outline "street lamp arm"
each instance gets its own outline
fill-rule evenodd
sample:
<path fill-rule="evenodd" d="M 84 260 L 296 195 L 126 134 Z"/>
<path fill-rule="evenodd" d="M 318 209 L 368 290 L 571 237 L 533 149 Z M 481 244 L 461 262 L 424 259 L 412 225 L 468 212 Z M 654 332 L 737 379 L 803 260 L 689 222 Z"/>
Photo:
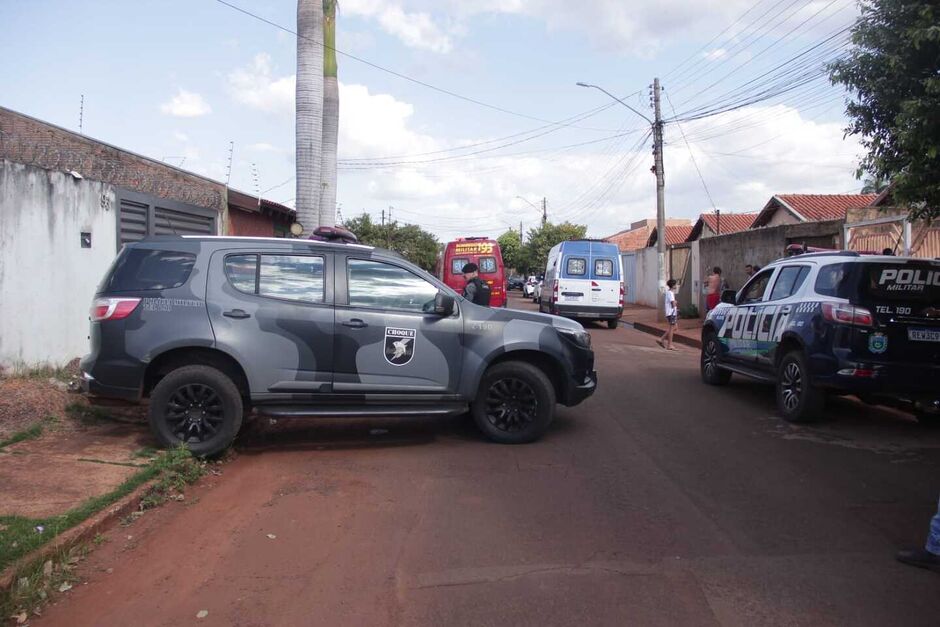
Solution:
<path fill-rule="evenodd" d="M 577 82 L 576 85 L 578 86 L 598 89 L 627 108 L 641 117 L 652 125 L 653 121 L 645 115 L 625 102 L 620 98 L 614 95 L 605 89 L 599 86 L 591 84 L 587 84 L 582 82 Z"/>

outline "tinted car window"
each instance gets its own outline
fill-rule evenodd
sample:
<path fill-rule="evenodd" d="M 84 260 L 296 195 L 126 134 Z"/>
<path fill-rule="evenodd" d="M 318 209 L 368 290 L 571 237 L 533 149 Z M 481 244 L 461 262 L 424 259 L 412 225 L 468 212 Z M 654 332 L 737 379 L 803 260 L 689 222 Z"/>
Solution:
<path fill-rule="evenodd" d="M 153 290 L 169 289 L 181 286 L 188 280 L 197 257 L 190 253 L 130 248 L 125 250 L 116 260 L 110 273 L 101 286 L 101 291 L 119 292 L 124 291 Z"/>
<path fill-rule="evenodd" d="M 596 276 L 607 277 L 613 277 L 613 261 L 609 259 L 597 259 L 594 263 L 594 273 Z"/>
<path fill-rule="evenodd" d="M 768 286 L 769 280 L 773 273 L 773 268 L 762 272 L 755 276 L 747 285 L 742 293 L 740 301 L 742 304 L 760 302 Z"/>
<path fill-rule="evenodd" d="M 915 262 L 909 261 L 904 263 L 885 264 L 879 263 L 867 263 L 859 264 L 861 268 L 861 292 L 868 300 L 879 301 L 905 301 L 914 304 L 927 304 L 940 307 L 940 264 L 933 264 L 929 262 Z"/>
<path fill-rule="evenodd" d="M 495 257 L 479 257 L 479 267 L 481 273 L 495 273 L 497 270 L 497 266 Z"/>
<path fill-rule="evenodd" d="M 240 291 L 252 294 L 257 294 L 257 273 L 258 255 L 231 255 L 226 257 L 224 266 L 226 275 L 232 285 Z"/>
<path fill-rule="evenodd" d="M 301 256 L 261 255 L 258 289 L 258 295 L 304 302 L 319 303 L 324 302 L 324 262 L 322 257 Z"/>
<path fill-rule="evenodd" d="M 567 261 L 567 273 L 570 275 L 580 276 L 586 274 L 586 261 L 582 258 L 569 258 Z"/>
<path fill-rule="evenodd" d="M 789 266 L 781 269 L 775 282 L 770 298 L 770 300 L 776 300 L 786 298 L 797 292 L 802 285 L 809 271 L 809 266 Z"/>
<path fill-rule="evenodd" d="M 261 296 L 308 303 L 324 303 L 324 259 L 318 256 L 260 255 L 260 268 L 258 255 L 231 255 L 225 258 L 225 272 L 231 284 L 240 291 Z"/>
<path fill-rule="evenodd" d="M 817 293 L 823 295 L 841 298 L 850 298 L 853 294 L 851 277 L 852 264 L 846 263 L 837 263 L 828 265 L 821 267 L 817 276 L 814 288 Z"/>
<path fill-rule="evenodd" d="M 453 258 L 451 262 L 451 270 L 452 274 L 463 274 L 463 267 L 470 261 L 465 258 Z"/>
<path fill-rule="evenodd" d="M 390 264 L 365 260 L 349 259 L 348 265 L 349 306 L 379 309 L 393 309 L 418 312 L 431 310 L 436 296 L 439 290 L 432 284 L 404 269 Z"/>

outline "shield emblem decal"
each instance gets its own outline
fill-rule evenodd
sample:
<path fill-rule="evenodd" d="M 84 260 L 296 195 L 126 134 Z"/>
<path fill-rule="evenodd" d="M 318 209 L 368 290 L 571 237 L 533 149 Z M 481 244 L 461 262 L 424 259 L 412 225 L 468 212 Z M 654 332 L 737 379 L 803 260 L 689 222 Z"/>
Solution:
<path fill-rule="evenodd" d="M 392 365 L 397 366 L 404 366 L 412 361 L 415 351 L 416 333 L 415 329 L 411 329 L 386 327 L 385 331 L 384 354 L 386 361 Z"/>

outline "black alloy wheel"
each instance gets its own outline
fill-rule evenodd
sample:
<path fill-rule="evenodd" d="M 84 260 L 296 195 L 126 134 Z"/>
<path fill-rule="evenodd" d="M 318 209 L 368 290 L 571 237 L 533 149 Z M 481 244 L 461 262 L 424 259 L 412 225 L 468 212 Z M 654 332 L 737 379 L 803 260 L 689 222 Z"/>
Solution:
<path fill-rule="evenodd" d="M 480 382 L 477 396 L 471 404 L 471 412 L 477 426 L 489 440 L 505 444 L 520 444 L 535 441 L 547 430 L 554 416 L 556 399 L 555 388 L 547 376 L 539 367 L 525 361 L 506 361 L 489 367 Z"/>
<path fill-rule="evenodd" d="M 222 403 L 218 393 L 208 385 L 195 383 L 183 385 L 176 389 L 167 402 L 165 417 L 171 433 L 183 443 L 198 443 L 209 439 L 217 434 L 224 419 Z"/>
<path fill-rule="evenodd" d="M 811 384 L 805 358 L 802 351 L 794 350 L 783 356 L 778 368 L 776 388 L 777 406 L 780 413 L 785 420 L 795 423 L 804 423 L 813 421 L 820 418 L 825 402 L 825 392 Z"/>
<path fill-rule="evenodd" d="M 497 429 L 508 432 L 516 432 L 522 430 L 536 419 L 538 408 L 538 399 L 532 387 L 523 380 L 512 377 L 507 377 L 491 383 L 486 395 L 486 419 Z"/>
<path fill-rule="evenodd" d="M 719 367 L 719 363 L 722 349 L 716 334 L 710 331 L 704 338 L 701 353 L 701 358 L 700 367 L 702 380 L 706 383 L 712 385 L 726 385 L 730 380 L 731 376 L 731 372 Z"/>
<path fill-rule="evenodd" d="M 202 364 L 184 366 L 171 371 L 162 378 L 153 389 L 150 395 L 149 420 L 152 432 L 164 447 L 174 447 L 183 444 L 196 456 L 214 455 L 222 452 L 232 443 L 243 422 L 244 406 L 241 392 L 230 377 L 218 369 Z"/>

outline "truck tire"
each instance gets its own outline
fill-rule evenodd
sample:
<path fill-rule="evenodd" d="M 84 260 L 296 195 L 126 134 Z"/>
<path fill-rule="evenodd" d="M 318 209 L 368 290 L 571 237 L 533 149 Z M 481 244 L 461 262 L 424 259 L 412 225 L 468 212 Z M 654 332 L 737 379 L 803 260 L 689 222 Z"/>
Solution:
<path fill-rule="evenodd" d="M 537 440 L 544 434 L 554 417 L 556 397 L 554 388 L 546 375 L 537 367 L 521 361 L 507 361 L 492 366 L 484 374 L 476 397 L 471 406 L 471 411 L 478 428 L 491 441 L 504 444 L 522 444 Z"/>
<path fill-rule="evenodd" d="M 608 319 L 607 321 L 607 325 L 609 329 L 617 329 L 619 325 L 619 320 L 617 319 Z"/>
<path fill-rule="evenodd" d="M 211 456 L 222 452 L 231 444 L 241 427 L 244 409 L 241 395 L 235 383 L 225 374 L 213 367 L 202 365 L 191 365 L 175 369 L 160 380 L 151 393 L 149 415 L 151 430 L 164 447 L 175 447 L 182 443 L 196 456 Z"/>
<path fill-rule="evenodd" d="M 720 386 L 728 384 L 732 375 L 730 371 L 723 369 L 718 366 L 718 360 L 721 354 L 721 345 L 715 332 L 709 330 L 703 338 L 700 361 L 700 369 L 702 381 L 707 384 L 716 386 Z"/>
<path fill-rule="evenodd" d="M 776 390 L 777 406 L 783 418 L 789 422 L 796 423 L 808 423 L 819 419 L 825 402 L 825 395 L 823 391 L 811 385 L 808 367 L 802 351 L 794 350 L 783 356 L 778 368 Z"/>

